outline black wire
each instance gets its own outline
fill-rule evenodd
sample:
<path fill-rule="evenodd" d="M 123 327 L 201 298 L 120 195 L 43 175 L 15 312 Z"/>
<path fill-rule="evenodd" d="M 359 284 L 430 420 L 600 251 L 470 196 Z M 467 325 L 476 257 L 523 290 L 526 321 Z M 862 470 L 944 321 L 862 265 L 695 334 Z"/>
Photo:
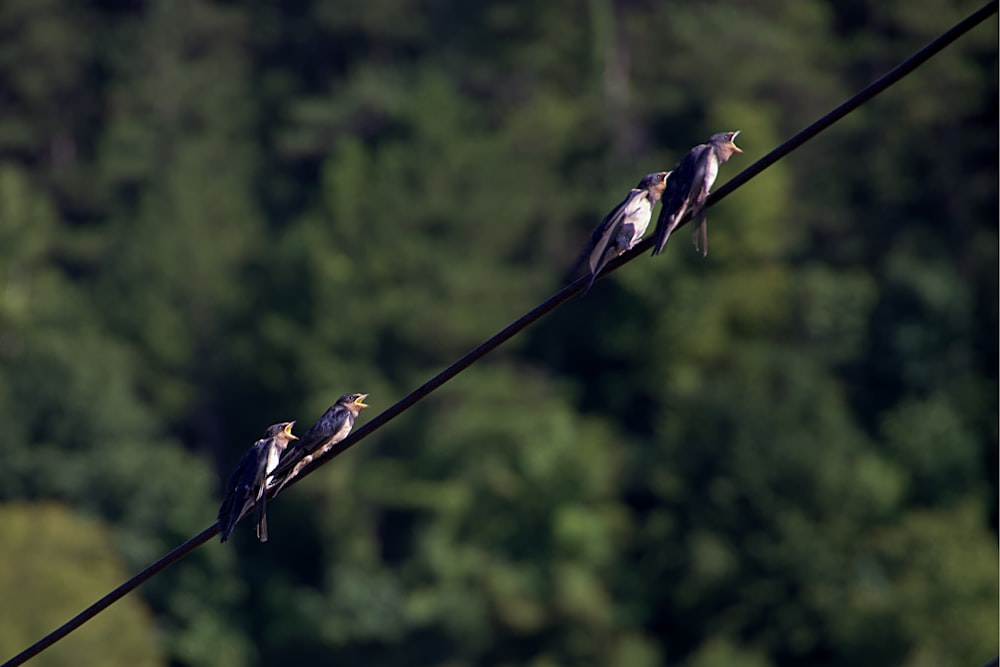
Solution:
<path fill-rule="evenodd" d="M 708 196 L 705 207 L 714 205 L 776 162 L 900 80 L 957 39 L 997 11 L 998 0 L 993 0 L 934 40 L 901 64 L 801 131 L 755 162 Z M 286 486 L 293 484 L 318 466 L 340 454 L 428 395 L 479 359 L 534 322 L 581 291 L 589 279 L 585 274 L 488 340 L 471 351 L 329 450 L 325 455 L 316 459 Z M 631 261 L 651 247 L 655 239 L 651 234 L 631 250 L 610 263 L 597 279 L 602 278 L 626 263 Z M 678 227 L 688 223 L 686 218 Z"/>
<path fill-rule="evenodd" d="M 745 169 L 708 197 L 706 207 L 714 205 L 780 159 L 894 84 L 997 11 L 998 0 L 992 0 L 876 81 Z M 585 275 L 573 282 L 452 364 L 347 437 L 311 463 L 286 486 L 293 485 L 317 468 L 345 451 L 392 420 L 509 339 L 584 289 L 590 277 Z M 0 667 L 16 667 L 50 647 L 121 598 L 219 533 L 219 525 L 215 524 L 177 547 L 82 611 L 64 624 L 4 663 Z M 610 273 L 651 247 L 655 239 L 651 236 L 607 266 L 598 279 Z"/>

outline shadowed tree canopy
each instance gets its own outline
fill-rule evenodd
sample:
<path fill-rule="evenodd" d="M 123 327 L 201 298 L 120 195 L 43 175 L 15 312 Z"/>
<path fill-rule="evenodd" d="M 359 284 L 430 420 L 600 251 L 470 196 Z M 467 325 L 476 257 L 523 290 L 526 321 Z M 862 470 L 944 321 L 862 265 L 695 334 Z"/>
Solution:
<path fill-rule="evenodd" d="M 37 503 L 12 502 L 0 505 L 0 519 L 4 527 L 4 539 L 0 544 L 0 590 L 9 592 L 0 611 L 0 650 L 6 656 L 12 655 L 119 583 L 128 573 L 115 551 L 113 538 L 107 526 L 94 519 L 74 514 L 65 507 L 51 502 Z M 157 667 L 167 664 L 150 609 L 139 597 L 132 597 L 87 627 L 37 658 L 38 665 L 73 665 Z"/>
<path fill-rule="evenodd" d="M 541 3 L 372 0 L 283 2 L 5 0 L 0 6 L 0 452 L 4 466 L 0 599 L 32 600 L 0 626 L 0 660 L 14 654 L 142 566 L 212 522 L 228 472 L 268 424 L 295 419 L 300 434 L 342 393 L 367 391 L 373 411 L 385 407 L 551 293 L 597 223 L 645 173 L 667 169 L 714 132 L 739 129 L 743 151 L 720 169 L 720 184 L 978 7 L 978 1 L 936 0 L 921 5 L 821 0 Z M 61 646 L 79 663 L 249 667 L 276 664 L 476 665 L 747 666 L 980 664 L 997 652 L 997 50 L 995 16 L 890 90 L 749 183 L 709 212 L 713 252 L 701 259 L 681 229 L 660 258 L 640 258 L 564 306 L 356 449 L 268 504 L 271 541 L 260 546 L 244 521 L 226 545 L 208 544 L 108 612 L 123 615 L 118 633 L 95 621 Z"/>

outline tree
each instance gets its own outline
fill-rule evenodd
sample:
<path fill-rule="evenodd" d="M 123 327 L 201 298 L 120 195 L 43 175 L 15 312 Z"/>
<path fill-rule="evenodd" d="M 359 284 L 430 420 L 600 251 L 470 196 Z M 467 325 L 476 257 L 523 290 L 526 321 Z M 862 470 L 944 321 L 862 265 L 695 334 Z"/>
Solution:
<path fill-rule="evenodd" d="M 75 514 L 60 504 L 15 502 L 0 505 L 0 518 L 5 528 L 5 538 L 0 546 L 0 591 L 7 602 L 0 609 L 0 654 L 10 656 L 25 648 L 118 584 L 127 571 L 112 545 L 113 535 L 108 526 L 93 518 Z M 39 665 L 85 665 L 154 667 L 166 664 L 151 611 L 138 597 L 130 596 L 111 608 L 86 626 L 33 659 Z"/>

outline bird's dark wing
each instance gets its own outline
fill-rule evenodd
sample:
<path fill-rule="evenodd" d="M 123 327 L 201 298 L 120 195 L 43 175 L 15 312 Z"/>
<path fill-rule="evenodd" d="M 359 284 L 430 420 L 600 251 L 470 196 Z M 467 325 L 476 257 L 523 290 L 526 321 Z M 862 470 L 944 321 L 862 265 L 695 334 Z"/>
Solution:
<path fill-rule="evenodd" d="M 326 411 L 317 422 L 313 424 L 296 444 L 300 444 L 303 454 L 308 454 L 317 451 L 323 444 L 337 433 L 343 426 L 350 414 L 347 408 L 339 404 L 335 404 Z"/>
<path fill-rule="evenodd" d="M 707 145 L 699 145 L 688 152 L 669 178 L 662 199 L 662 204 L 655 232 L 656 241 L 652 255 L 657 255 L 662 252 L 671 234 L 682 221 L 702 185 L 699 175 L 703 170 L 699 166 L 706 152 L 712 149 Z"/>
<path fill-rule="evenodd" d="M 221 541 L 225 543 L 240 517 L 237 505 L 241 510 L 243 504 L 242 499 L 238 499 L 237 495 L 244 469 L 247 465 L 252 450 L 245 453 L 233 470 L 227 483 L 225 496 L 218 512 L 217 518 L 221 529 Z"/>
<path fill-rule="evenodd" d="M 689 198 L 689 214 L 692 218 L 692 239 L 696 249 L 700 251 L 703 256 L 707 256 L 708 248 L 705 204 L 709 193 L 718 175 L 720 159 L 714 147 L 702 153 L 699 159 L 695 176 Z"/>
<path fill-rule="evenodd" d="M 275 479 L 279 478 L 290 470 L 305 456 L 317 450 L 323 443 L 329 434 L 335 433 L 347 410 L 336 404 L 328 409 L 306 432 L 302 437 L 291 442 L 281 455 L 279 464 L 272 474 Z"/>
<path fill-rule="evenodd" d="M 280 457 L 278 465 L 272 474 L 272 478 L 276 480 L 291 470 L 308 452 L 299 444 L 304 441 L 300 439 L 299 441 L 295 441 L 286 448 Z"/>
<path fill-rule="evenodd" d="M 637 196 L 645 195 L 645 191 L 637 189 L 632 189 L 626 198 L 611 211 L 602 221 L 592 236 L 591 245 L 591 250 L 588 257 L 588 263 L 591 274 L 596 274 L 607 260 L 604 259 L 609 247 L 613 244 L 616 237 L 621 232 L 621 226 L 626 217 L 631 205 Z"/>
<path fill-rule="evenodd" d="M 582 271 L 585 265 L 589 265 L 591 272 L 593 275 L 594 257 L 602 255 L 608 244 L 609 240 L 614 238 L 614 231 L 624 216 L 630 202 L 637 194 L 643 194 L 644 190 L 632 189 L 623 201 L 621 202 L 605 216 L 592 233 L 591 237 L 565 278 L 565 282 L 571 282 L 577 278 Z"/>
<path fill-rule="evenodd" d="M 307 456 L 311 456 L 342 430 L 346 421 L 351 417 L 348 409 L 336 403 L 328 409 L 305 433 L 299 440 L 294 441 L 284 452 L 277 467 L 272 474 L 272 486 L 276 486 L 275 496 L 289 480 L 294 477 L 292 473 Z"/>
<path fill-rule="evenodd" d="M 639 213 L 638 209 L 641 205 L 640 198 L 648 200 L 648 194 L 646 190 L 640 189 L 632 189 L 628 195 L 604 220 L 599 228 L 603 231 L 589 255 L 589 265 L 592 278 L 614 257 L 621 253 L 624 249 L 617 246 L 616 241 L 620 235 L 626 235 L 630 240 L 634 232 L 635 222 L 634 217 Z"/>
<path fill-rule="evenodd" d="M 266 448 L 271 440 L 263 439 L 257 441 L 242 457 L 233 471 L 227 485 L 227 493 L 219 509 L 218 518 L 221 529 L 221 541 L 225 542 L 240 519 L 254 502 L 257 494 L 257 479 L 261 477 L 266 465 Z"/>

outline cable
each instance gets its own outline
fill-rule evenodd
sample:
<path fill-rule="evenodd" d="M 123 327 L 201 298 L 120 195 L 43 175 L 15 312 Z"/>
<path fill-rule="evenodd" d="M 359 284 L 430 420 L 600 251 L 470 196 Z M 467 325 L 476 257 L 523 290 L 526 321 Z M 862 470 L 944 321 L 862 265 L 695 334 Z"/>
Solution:
<path fill-rule="evenodd" d="M 706 207 L 714 205 L 779 160 L 894 84 L 997 11 L 998 0 L 992 0 L 923 48 L 898 66 L 853 96 L 835 109 L 789 139 L 731 179 L 707 198 Z M 489 339 L 469 352 L 360 428 L 310 464 L 286 486 L 294 485 L 316 468 L 339 455 L 395 418 L 493 350 L 536 321 L 583 290 L 589 278 L 585 275 L 577 279 Z M 121 598 L 219 533 L 220 527 L 216 523 L 177 547 L 123 583 L 56 629 L 4 663 L 0 667 L 16 667 L 50 647 Z M 654 241 L 653 236 L 649 236 L 628 252 L 610 263 L 597 279 L 603 278 L 651 247 Z"/>
<path fill-rule="evenodd" d="M 708 196 L 705 207 L 711 207 L 782 158 L 897 82 L 997 11 L 998 0 L 993 0 L 934 40 L 901 64 L 857 93 L 848 100 L 783 143 L 745 169 Z M 294 484 L 324 462 L 335 457 L 375 431 L 516 334 L 581 291 L 589 278 L 585 275 L 577 279 L 528 313 L 436 375 L 347 438 L 333 446 L 325 455 L 316 459 L 285 486 Z M 650 248 L 656 239 L 651 234 L 629 251 L 610 263 L 596 279 L 601 279 Z M 684 219 L 678 227 L 684 226 L 690 219 Z"/>

